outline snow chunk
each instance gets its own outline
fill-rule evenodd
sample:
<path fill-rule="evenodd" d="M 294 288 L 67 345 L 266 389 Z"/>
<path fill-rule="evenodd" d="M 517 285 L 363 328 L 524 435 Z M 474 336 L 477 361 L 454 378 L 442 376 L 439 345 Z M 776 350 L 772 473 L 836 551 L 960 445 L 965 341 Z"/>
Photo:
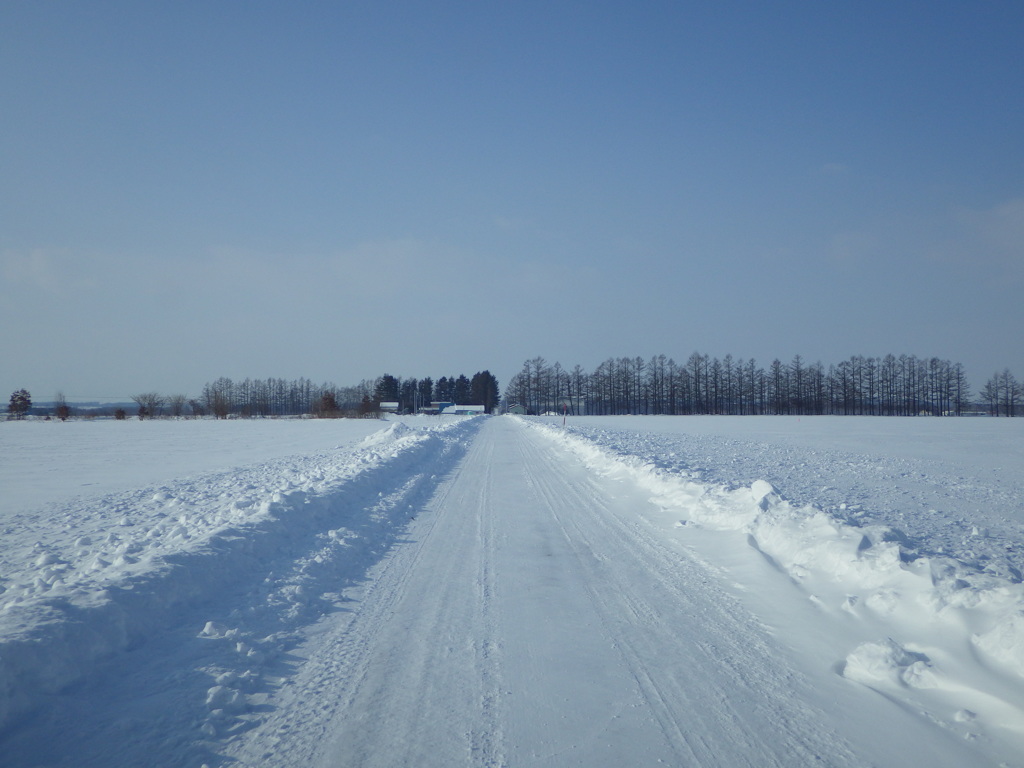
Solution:
<path fill-rule="evenodd" d="M 846 678 L 869 686 L 886 685 L 904 686 L 918 688 L 935 688 L 937 684 L 929 659 L 926 655 L 908 650 L 889 637 L 884 641 L 863 643 L 847 656 L 842 675 Z"/>
<path fill-rule="evenodd" d="M 1007 665 L 1020 675 L 1024 675 L 1024 612 L 1018 612 L 1004 617 L 991 629 L 985 633 L 973 635 L 971 639 L 975 646 L 997 660 Z"/>
<path fill-rule="evenodd" d="M 246 703 L 244 695 L 239 691 L 223 685 L 217 685 L 210 688 L 207 693 L 206 704 L 208 708 L 212 711 L 220 710 L 224 712 L 236 713 L 245 711 L 246 707 Z"/>
<path fill-rule="evenodd" d="M 213 621 L 207 621 L 203 630 L 199 633 L 199 637 L 215 639 L 228 638 L 235 637 L 238 633 L 236 629 L 229 629 L 226 625 Z"/>
<path fill-rule="evenodd" d="M 35 564 L 36 567 L 41 567 L 60 564 L 62 561 L 55 555 L 49 552 L 45 552 L 36 559 Z"/>
<path fill-rule="evenodd" d="M 365 447 L 379 446 L 412 434 L 415 431 L 403 422 L 396 422 L 389 427 L 366 437 L 362 440 L 361 445 Z"/>
<path fill-rule="evenodd" d="M 755 504 L 763 511 L 779 501 L 780 497 L 773 485 L 765 480 L 756 480 L 750 487 L 751 495 Z"/>

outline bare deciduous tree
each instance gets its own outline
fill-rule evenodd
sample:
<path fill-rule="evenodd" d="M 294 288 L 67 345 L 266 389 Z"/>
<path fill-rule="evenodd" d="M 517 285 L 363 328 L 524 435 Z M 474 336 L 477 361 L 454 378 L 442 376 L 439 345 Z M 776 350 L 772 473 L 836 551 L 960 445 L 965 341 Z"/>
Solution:
<path fill-rule="evenodd" d="M 155 392 L 147 392 L 131 396 L 131 398 L 139 407 L 138 413 L 140 420 L 147 418 L 154 418 L 160 415 L 160 412 L 166 400 L 163 396 Z"/>
<path fill-rule="evenodd" d="M 173 418 L 181 418 L 183 414 L 185 406 L 188 400 L 185 394 L 176 394 L 168 397 L 167 401 L 170 409 L 170 413 Z"/>
<path fill-rule="evenodd" d="M 596 415 L 657 413 L 678 414 L 749 414 L 950 415 L 963 415 L 969 404 L 970 392 L 963 365 L 936 358 L 919 358 L 907 355 L 876 358 L 857 355 L 827 368 L 821 361 L 808 364 L 799 354 L 787 365 L 776 358 L 767 369 L 727 354 L 723 361 L 694 351 L 684 366 L 658 355 L 646 362 L 641 358 L 609 358 L 588 375 L 577 366 L 570 375 L 557 363 L 550 365 L 541 357 L 526 361 L 522 370 L 511 379 L 504 393 L 508 404 L 524 406 L 530 414 L 556 410 L 568 402 L 577 413 Z M 1008 370 L 993 377 L 983 393 L 993 412 L 1018 416 L 1024 397 L 1024 390 Z"/>
<path fill-rule="evenodd" d="M 55 414 L 61 421 L 65 421 L 71 416 L 71 410 L 62 391 L 58 392 L 55 398 Z"/>

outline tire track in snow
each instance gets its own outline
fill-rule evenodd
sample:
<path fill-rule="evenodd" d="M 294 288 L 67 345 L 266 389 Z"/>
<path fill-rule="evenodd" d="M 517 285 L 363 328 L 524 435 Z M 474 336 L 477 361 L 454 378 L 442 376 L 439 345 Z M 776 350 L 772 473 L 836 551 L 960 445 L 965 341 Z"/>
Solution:
<path fill-rule="evenodd" d="M 608 496 L 609 485 L 583 471 L 540 472 L 525 475 L 530 486 L 544 501 L 586 577 L 583 581 L 590 599 L 640 691 L 645 702 L 681 765 L 788 766 L 796 764 L 861 765 L 841 738 L 822 730 L 823 715 L 800 703 L 800 682 L 792 672 L 772 661 L 775 655 L 756 620 L 714 586 L 705 567 L 654 539 L 629 511 L 628 504 L 646 503 L 644 499 L 624 493 L 622 501 Z M 524 430 L 520 444 L 524 466 L 541 467 L 575 465 Z"/>
<path fill-rule="evenodd" d="M 589 578 L 584 581 L 590 601 L 600 612 L 604 630 L 614 641 L 614 645 L 628 666 L 646 705 L 658 722 L 661 731 L 672 748 L 679 764 L 700 762 L 700 753 L 692 748 L 672 713 L 667 701 L 655 681 L 609 617 L 606 601 L 600 600 L 589 582 L 595 578 L 599 584 L 606 580 L 599 571 L 605 558 L 578 539 L 579 528 L 577 524 L 568 523 L 575 529 L 571 534 L 556 507 L 566 504 L 566 490 L 570 491 L 577 509 L 597 508 L 601 514 L 608 514 L 599 493 L 583 495 L 575 485 L 559 480 L 557 489 L 552 485 L 550 477 L 545 473 L 534 476 L 524 471 L 524 482 L 530 489 L 544 500 L 562 536 L 573 552 L 578 563 L 589 572 Z M 525 467 L 536 462 L 539 448 L 536 443 L 521 439 L 518 446 Z M 642 611 L 627 597 L 626 606 L 632 619 L 629 624 L 643 623 L 650 624 L 649 611 Z"/>
<path fill-rule="evenodd" d="M 500 731 L 496 713 L 498 697 L 497 645 L 487 613 L 491 591 L 488 557 L 474 554 L 488 551 L 489 525 L 479 510 L 474 520 L 453 519 L 449 509 L 481 509 L 481 503 L 454 497 L 461 489 L 447 477 L 408 530 L 408 536 L 369 574 L 365 586 L 347 593 L 355 602 L 353 611 L 309 640 L 309 657 L 288 693 L 279 700 L 277 712 L 255 733 L 245 737 L 229 752 L 244 764 L 286 766 L 500 765 Z M 470 554 L 469 558 L 452 557 L 453 551 Z M 474 441 L 468 451 L 480 450 Z"/>
<path fill-rule="evenodd" d="M 478 596 L 483 632 L 476 637 L 474 657 L 480 682 L 480 706 L 483 717 L 479 727 L 471 734 L 471 756 L 473 764 L 498 767 L 505 764 L 501 703 L 502 677 L 500 669 L 501 645 L 496 624 L 494 605 L 495 577 L 495 523 L 493 515 L 489 514 L 489 491 L 493 482 L 494 453 L 493 444 L 489 442 L 480 447 L 480 462 L 484 465 L 483 479 L 478 488 L 475 498 L 478 545 L 481 551 L 477 580 Z"/>
<path fill-rule="evenodd" d="M 322 634 L 310 638 L 299 673 L 274 705 L 278 709 L 257 731 L 242 735 L 230 754 L 244 765 L 307 766 L 543 766 L 653 764 L 716 766 L 860 765 L 841 739 L 823 729 L 824 716 L 800 703 L 802 681 L 773 656 L 773 648 L 754 618 L 716 587 L 705 566 L 659 542 L 637 522 L 636 505 L 649 503 L 632 488 L 601 477 L 512 419 L 487 420 L 450 476 L 444 479 L 409 531 L 409 541 L 394 548 L 356 592 L 353 613 L 324 623 Z"/>

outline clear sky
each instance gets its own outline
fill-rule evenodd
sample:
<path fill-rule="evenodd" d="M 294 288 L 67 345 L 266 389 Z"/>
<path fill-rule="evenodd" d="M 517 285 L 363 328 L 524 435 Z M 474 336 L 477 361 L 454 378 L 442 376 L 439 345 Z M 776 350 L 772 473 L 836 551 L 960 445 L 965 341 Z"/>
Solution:
<path fill-rule="evenodd" d="M 1024 376 L 1024 3 L 917 1 L 647 2 L 190 2 L 0 1 L 0 396 L 26 386 L 37 400 L 127 396 L 144 390 L 194 395 L 212 378 L 283 377 L 351 384 L 383 374 L 435 377 L 490 369 L 504 385 L 529 357 L 592 369 L 607 357 L 705 354 L 832 363 L 857 355 L 911 354 L 963 362 L 976 391 L 997 368 Z"/>

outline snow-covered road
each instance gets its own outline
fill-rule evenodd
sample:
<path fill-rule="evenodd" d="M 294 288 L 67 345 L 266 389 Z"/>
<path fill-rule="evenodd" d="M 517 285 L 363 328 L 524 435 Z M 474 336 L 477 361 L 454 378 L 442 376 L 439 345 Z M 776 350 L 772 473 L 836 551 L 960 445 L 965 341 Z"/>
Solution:
<path fill-rule="evenodd" d="M 557 456 L 554 446 L 515 421 L 495 418 L 484 425 L 457 471 L 444 483 L 409 532 L 409 540 L 383 562 L 351 614 L 333 620 L 311 643 L 307 662 L 279 708 L 230 752 L 247 765 L 308 766 L 438 766 L 809 765 L 820 759 L 831 765 L 854 764 L 849 747 L 823 727 L 826 716 L 805 704 L 803 685 L 753 618 L 718 588 L 698 562 L 679 557 L 636 525 L 636 505 L 646 501 Z"/>
<path fill-rule="evenodd" d="M 1024 741 L 1022 585 L 980 559 L 964 562 L 928 549 L 928 526 L 913 544 L 874 520 L 857 521 L 787 502 L 764 480 L 716 484 L 686 468 L 686 421 L 652 422 L 665 436 L 617 420 L 568 430 L 544 421 L 503 417 L 397 423 L 369 434 L 362 424 L 330 452 L 290 456 L 130 491 L 77 499 L 50 498 L 39 510 L 0 510 L 8 547 L 0 556 L 0 762 L 9 768 L 91 766 L 552 766 L 1014 766 Z M 700 440 L 701 459 L 723 479 L 748 457 L 743 472 L 770 468 L 768 447 Z M 830 494 L 851 455 L 789 449 L 785 461 L 831 474 Z M 990 549 L 1020 545 L 1009 524 L 985 539 Z M 41 426 L 4 434 L 43 450 Z M 811 495 L 819 481 L 808 475 L 800 491 Z"/>

